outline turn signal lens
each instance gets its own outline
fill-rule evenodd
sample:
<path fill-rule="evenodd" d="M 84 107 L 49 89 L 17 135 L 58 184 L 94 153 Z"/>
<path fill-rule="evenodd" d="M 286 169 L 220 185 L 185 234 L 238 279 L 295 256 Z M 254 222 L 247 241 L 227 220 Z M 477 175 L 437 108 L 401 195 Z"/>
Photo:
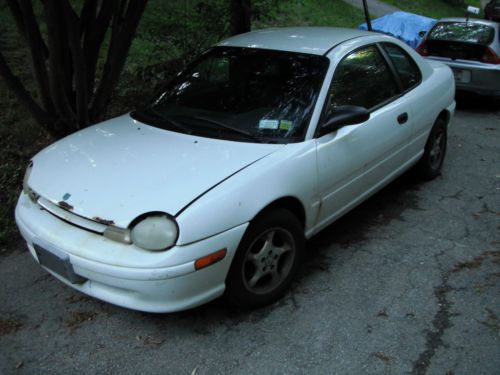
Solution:
<path fill-rule="evenodd" d="M 225 257 L 227 253 L 227 249 L 222 249 L 218 251 L 201 258 L 197 259 L 195 262 L 195 269 L 198 270 L 209 266 L 220 261 Z"/>

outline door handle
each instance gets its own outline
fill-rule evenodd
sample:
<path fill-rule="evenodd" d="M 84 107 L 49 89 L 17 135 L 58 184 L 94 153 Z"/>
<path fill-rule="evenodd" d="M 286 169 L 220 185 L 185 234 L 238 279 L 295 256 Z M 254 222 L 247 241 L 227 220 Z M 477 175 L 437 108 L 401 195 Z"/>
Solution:
<path fill-rule="evenodd" d="M 401 125 L 407 122 L 408 120 L 408 113 L 404 112 L 405 113 L 400 114 L 397 118 L 398 123 Z"/>

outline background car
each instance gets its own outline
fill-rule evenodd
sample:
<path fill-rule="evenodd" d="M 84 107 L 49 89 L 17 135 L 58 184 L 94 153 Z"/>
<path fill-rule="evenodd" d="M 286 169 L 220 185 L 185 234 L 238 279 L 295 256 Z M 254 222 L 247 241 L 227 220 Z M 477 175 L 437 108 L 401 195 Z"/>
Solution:
<path fill-rule="evenodd" d="M 491 20 L 495 21 L 500 22 L 500 0 L 492 0 L 485 6 L 484 10 L 486 20 Z"/>
<path fill-rule="evenodd" d="M 446 18 L 440 20 L 427 34 L 424 40 L 417 49 L 420 54 L 428 59 L 444 63 L 451 67 L 454 73 L 457 90 L 467 91 L 482 95 L 500 98 L 500 24 L 495 22 L 475 19 L 455 18 Z"/>
<path fill-rule="evenodd" d="M 413 166 L 425 180 L 438 176 L 445 157 L 448 126 L 455 110 L 453 76 L 448 66 L 422 59 L 413 49 L 392 37 L 356 30 L 329 28 L 287 28 L 262 30 L 235 36 L 207 51 L 172 80 L 145 108 L 87 128 L 59 141 L 37 154 L 28 168 L 16 211 L 16 221 L 33 257 L 54 276 L 81 292 L 121 306 L 151 312 L 170 312 L 194 307 L 225 294 L 232 303 L 245 307 L 256 307 L 276 301 L 287 289 L 303 258 L 305 241 Z"/>

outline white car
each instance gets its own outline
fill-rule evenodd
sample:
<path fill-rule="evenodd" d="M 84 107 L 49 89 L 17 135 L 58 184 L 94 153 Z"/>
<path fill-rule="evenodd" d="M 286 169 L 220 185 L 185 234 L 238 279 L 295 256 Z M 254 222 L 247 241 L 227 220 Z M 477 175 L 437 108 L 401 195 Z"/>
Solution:
<path fill-rule="evenodd" d="M 16 212 L 16 221 L 33 257 L 51 274 L 77 290 L 116 305 L 149 312 L 170 312 L 194 307 L 225 294 L 236 306 L 253 307 L 273 302 L 283 294 L 300 264 L 307 240 L 414 165 L 426 180 L 439 175 L 446 149 L 447 128 L 454 113 L 454 80 L 450 68 L 442 64 L 425 60 L 400 41 L 384 35 L 340 28 L 286 28 L 257 31 L 229 38 L 204 53 L 174 80 L 145 108 L 84 129 L 49 146 L 34 157 L 27 170 Z"/>

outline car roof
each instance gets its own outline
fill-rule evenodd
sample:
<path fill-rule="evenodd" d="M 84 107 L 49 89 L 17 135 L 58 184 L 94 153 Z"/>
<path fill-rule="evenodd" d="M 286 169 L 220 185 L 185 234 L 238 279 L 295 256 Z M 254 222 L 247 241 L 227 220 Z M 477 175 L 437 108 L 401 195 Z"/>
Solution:
<path fill-rule="evenodd" d="M 498 28 L 499 24 L 498 22 L 488 20 L 473 18 L 469 18 L 468 21 L 470 23 L 483 24 L 491 26 L 495 28 Z M 438 22 L 467 22 L 467 19 L 463 17 L 450 17 L 448 18 L 443 18 L 438 20 Z"/>
<path fill-rule="evenodd" d="M 354 38 L 373 35 L 374 34 L 366 31 L 353 29 L 329 27 L 290 27 L 288 28 L 274 28 L 258 30 L 234 36 L 217 44 L 219 46 L 227 46 L 256 48 L 285 51 L 305 53 L 319 55 L 323 55 L 328 52 L 331 48 L 343 42 Z"/>

